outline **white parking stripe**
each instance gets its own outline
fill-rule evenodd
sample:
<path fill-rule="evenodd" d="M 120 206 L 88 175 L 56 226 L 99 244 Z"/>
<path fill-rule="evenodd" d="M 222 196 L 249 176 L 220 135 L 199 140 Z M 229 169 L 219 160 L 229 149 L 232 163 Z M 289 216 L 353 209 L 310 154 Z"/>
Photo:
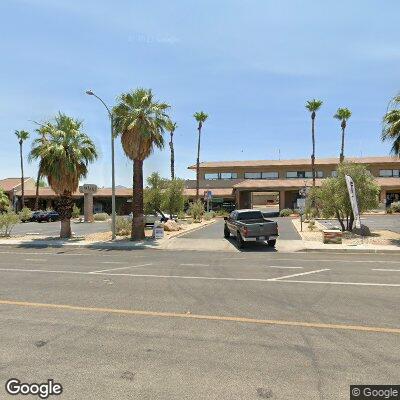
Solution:
<path fill-rule="evenodd" d="M 289 275 L 284 276 L 270 279 L 271 280 L 280 280 L 293 277 L 307 275 L 321 272 L 325 271 L 329 271 L 331 269 L 321 269 L 319 270 L 309 271 L 307 272 L 295 274 Z"/>
<path fill-rule="evenodd" d="M 106 272 L 119 270 L 126 269 L 137 268 L 141 267 L 150 266 L 154 264 L 148 263 L 146 264 L 132 266 L 122 267 L 112 269 L 108 269 L 95 271 L 92 271 L 89 273 L 93 274 Z"/>
<path fill-rule="evenodd" d="M 30 261 L 43 262 L 47 261 L 47 259 L 31 258 L 27 258 L 23 260 L 26 261 Z"/>
<path fill-rule="evenodd" d="M 372 271 L 377 271 L 392 272 L 400 272 L 400 269 L 372 269 Z"/>
<path fill-rule="evenodd" d="M 180 266 L 210 266 L 210 264 L 193 263 L 192 263 L 181 263 Z"/>
<path fill-rule="evenodd" d="M 295 283 L 314 284 L 318 284 L 335 285 L 362 286 L 395 287 L 400 287 L 400 284 L 389 284 L 379 283 L 357 282 L 351 282 L 329 281 L 317 281 L 285 280 L 274 280 L 275 282 L 284 283 Z"/>

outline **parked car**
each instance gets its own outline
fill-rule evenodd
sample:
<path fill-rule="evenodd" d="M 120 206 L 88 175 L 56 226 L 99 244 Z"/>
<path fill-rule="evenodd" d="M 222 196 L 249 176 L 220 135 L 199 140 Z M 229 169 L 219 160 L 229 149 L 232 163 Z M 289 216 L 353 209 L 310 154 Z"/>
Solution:
<path fill-rule="evenodd" d="M 58 221 L 60 218 L 59 213 L 58 213 L 55 211 L 47 211 L 49 212 L 44 212 L 40 214 L 36 217 L 37 222 L 49 222 Z"/>
<path fill-rule="evenodd" d="M 42 210 L 38 210 L 40 211 L 36 211 L 32 212 L 32 213 L 31 217 L 29 221 L 32 222 L 37 222 L 37 220 L 38 216 L 46 212 Z"/>
<path fill-rule="evenodd" d="M 148 225 L 153 225 L 157 222 L 166 222 L 169 218 L 170 220 L 170 215 L 166 213 L 164 213 L 164 218 L 161 214 L 157 213 L 154 213 L 150 214 L 146 214 L 145 217 L 145 224 Z M 128 215 L 128 217 L 131 221 L 133 216 L 132 212 Z"/>
<path fill-rule="evenodd" d="M 243 248 L 246 242 L 267 242 L 268 246 L 273 247 L 275 246 L 278 236 L 278 224 L 274 221 L 269 220 L 264 218 L 261 211 L 252 209 L 244 209 L 242 210 L 234 210 L 229 216 L 224 218 L 225 222 L 224 227 L 224 237 L 228 239 L 231 235 L 237 238 L 236 239 L 238 248 Z"/>

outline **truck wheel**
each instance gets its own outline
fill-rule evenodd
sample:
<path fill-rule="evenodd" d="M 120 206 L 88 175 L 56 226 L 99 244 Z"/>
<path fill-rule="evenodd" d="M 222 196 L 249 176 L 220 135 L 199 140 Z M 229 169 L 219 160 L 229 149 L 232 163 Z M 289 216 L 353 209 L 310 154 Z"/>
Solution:
<path fill-rule="evenodd" d="M 236 238 L 237 242 L 237 247 L 238 249 L 242 249 L 244 246 L 244 242 L 241 236 L 240 232 L 237 232 Z"/>
<path fill-rule="evenodd" d="M 276 240 L 268 240 L 267 242 L 269 247 L 275 247 L 276 243 Z"/>
<path fill-rule="evenodd" d="M 224 238 L 229 238 L 230 236 L 230 232 L 227 226 L 225 224 L 224 229 Z"/>

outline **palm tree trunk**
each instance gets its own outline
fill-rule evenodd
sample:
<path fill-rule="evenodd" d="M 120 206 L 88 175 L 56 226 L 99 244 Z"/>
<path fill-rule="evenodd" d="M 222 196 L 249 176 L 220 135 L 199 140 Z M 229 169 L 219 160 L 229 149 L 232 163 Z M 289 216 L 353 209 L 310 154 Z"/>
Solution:
<path fill-rule="evenodd" d="M 173 134 L 171 131 L 170 138 L 171 138 L 169 143 L 170 149 L 170 155 L 171 173 L 171 180 L 174 180 L 175 176 L 174 169 L 174 151 L 173 138 Z"/>
<path fill-rule="evenodd" d="M 39 187 L 41 174 L 40 165 L 39 166 L 38 173 L 36 183 L 36 188 L 35 201 L 34 210 L 37 211 L 39 207 Z"/>
<path fill-rule="evenodd" d="M 70 221 L 72 214 L 73 205 L 73 201 L 71 192 L 64 192 L 59 198 L 58 202 L 56 206 L 56 209 L 60 216 L 61 225 L 60 234 L 60 238 L 70 238 L 72 235 Z"/>
<path fill-rule="evenodd" d="M 144 218 L 143 195 L 143 160 L 135 159 L 133 162 L 133 205 L 132 212 L 133 216 L 132 221 L 132 225 L 131 240 L 142 240 L 145 238 L 144 225 Z"/>
<path fill-rule="evenodd" d="M 200 166 L 200 160 L 199 162 L 200 156 L 200 151 L 201 133 L 201 123 L 200 121 L 198 128 L 198 133 L 199 131 L 198 138 L 198 146 L 197 153 L 196 172 L 196 202 L 199 198 L 199 184 Z"/>
<path fill-rule="evenodd" d="M 344 146 L 345 130 L 345 125 L 344 127 L 342 123 L 342 130 L 341 145 L 340 162 L 341 163 L 343 163 L 344 159 Z"/>
<path fill-rule="evenodd" d="M 22 145 L 22 141 L 19 142 L 20 146 L 20 155 L 21 173 L 21 194 L 22 192 L 21 199 L 21 210 L 24 206 L 24 179 L 23 160 L 23 156 Z"/>
<path fill-rule="evenodd" d="M 312 153 L 311 157 L 312 171 L 312 185 L 314 189 L 315 187 L 316 182 L 315 175 L 315 116 L 316 115 L 312 116 Z"/>

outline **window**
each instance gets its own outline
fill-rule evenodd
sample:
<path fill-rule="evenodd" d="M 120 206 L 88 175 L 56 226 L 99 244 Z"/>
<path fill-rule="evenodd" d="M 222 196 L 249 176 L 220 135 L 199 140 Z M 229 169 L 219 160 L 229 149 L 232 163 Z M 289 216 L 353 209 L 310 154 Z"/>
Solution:
<path fill-rule="evenodd" d="M 205 175 L 205 179 L 208 180 L 218 180 L 219 178 L 219 174 L 217 173 L 206 173 Z"/>
<path fill-rule="evenodd" d="M 333 177 L 337 177 L 338 175 L 336 170 L 335 170 L 331 172 L 331 176 Z"/>
<path fill-rule="evenodd" d="M 286 173 L 286 177 L 288 178 L 311 179 L 312 177 L 312 171 L 290 171 Z M 315 173 L 317 178 L 322 178 L 323 176 L 323 171 L 316 171 Z"/>
<path fill-rule="evenodd" d="M 229 172 L 225 173 L 220 173 L 220 179 L 237 179 L 237 173 Z"/>
<path fill-rule="evenodd" d="M 262 179 L 278 179 L 279 177 L 279 176 L 278 172 L 262 172 Z"/>
<path fill-rule="evenodd" d="M 262 177 L 262 176 L 261 172 L 245 172 L 244 177 L 246 179 L 261 179 Z"/>
<path fill-rule="evenodd" d="M 379 175 L 381 177 L 399 177 L 399 170 L 397 169 L 393 169 L 395 170 L 380 170 Z"/>

